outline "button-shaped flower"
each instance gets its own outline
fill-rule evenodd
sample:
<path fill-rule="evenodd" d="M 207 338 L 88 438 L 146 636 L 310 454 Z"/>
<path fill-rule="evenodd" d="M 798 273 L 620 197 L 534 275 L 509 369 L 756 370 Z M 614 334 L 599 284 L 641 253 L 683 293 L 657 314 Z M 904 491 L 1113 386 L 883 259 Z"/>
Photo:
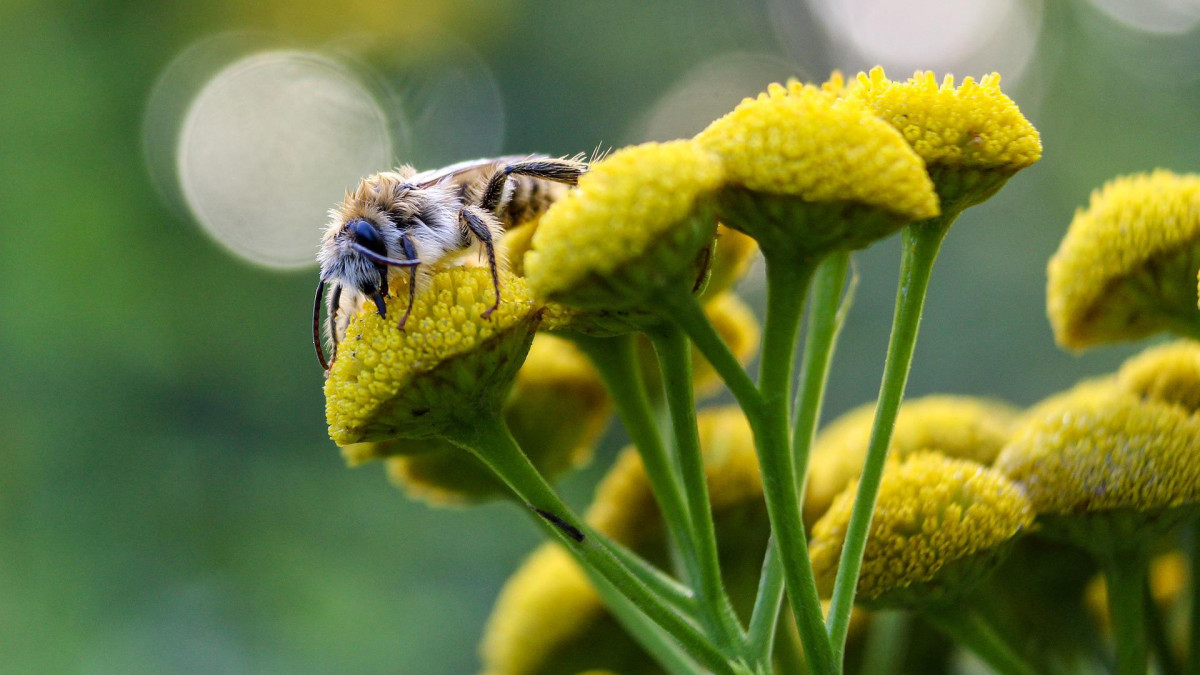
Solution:
<path fill-rule="evenodd" d="M 939 395 L 907 400 L 901 407 L 895 422 L 888 458 L 901 459 L 920 451 L 935 451 L 947 456 L 972 460 L 989 466 L 1009 438 L 1016 413 L 1011 406 L 996 400 L 959 396 Z M 825 512 L 838 494 L 861 474 L 874 420 L 875 404 L 866 404 L 842 415 L 820 432 L 813 447 L 804 507 L 805 522 L 811 524 Z"/>
<path fill-rule="evenodd" d="M 860 603 L 875 606 L 927 607 L 932 604 L 953 602 L 995 567 L 1019 535 L 1034 522 L 1033 510 L 1019 488 L 998 472 L 968 460 L 948 458 L 936 453 L 917 453 L 905 461 L 889 465 L 884 474 L 867 543 L 856 597 Z M 819 589 L 826 595 L 832 589 L 856 493 L 853 486 L 842 493 L 814 527 L 810 551 Z"/>
<path fill-rule="evenodd" d="M 1141 338 L 1166 329 L 1192 337 L 1200 336 L 1200 310 L 1197 306 L 1197 273 L 1200 268 L 1200 174 L 1177 175 L 1162 169 L 1149 173 L 1117 178 L 1093 193 L 1087 208 L 1078 210 L 1063 241 L 1048 265 L 1047 312 L 1058 343 L 1067 349 L 1080 350 L 1101 343 Z"/>
<path fill-rule="evenodd" d="M 1200 495 L 1200 419 L 1177 406 L 1142 399 L 1112 382 L 1106 389 L 1097 383 L 1037 407 L 1037 414 L 1028 416 L 993 465 L 1024 488 L 1043 524 L 1043 532 L 1106 555 L 1115 549 L 1139 550 L 1195 512 Z"/>
<path fill-rule="evenodd" d="M 1042 152 L 1041 136 L 1016 105 L 1000 88 L 1000 75 L 993 73 L 977 81 L 967 76 L 957 88 L 953 76 L 947 75 L 939 85 L 933 72 L 919 72 L 905 82 L 892 82 L 881 67 L 875 67 L 869 74 L 861 73 L 846 89 L 847 98 L 863 103 L 877 115 L 899 131 L 925 163 L 936 187 L 943 212 L 954 213 L 990 198 L 1012 175 L 1038 161 Z"/>
<path fill-rule="evenodd" d="M 691 142 L 678 141 L 664 144 L 651 143 L 622 149 L 596 163 L 580 180 L 579 185 L 551 207 L 540 220 L 524 265 L 530 285 L 540 297 L 576 307 L 598 310 L 638 310 L 657 307 L 663 293 L 690 293 L 703 277 L 717 225 L 711 197 L 724 179 L 720 161 Z"/>
<path fill-rule="evenodd" d="M 340 445 L 400 437 L 425 438 L 440 435 L 445 428 L 470 418 L 481 407 L 499 409 L 523 361 L 539 321 L 539 308 L 529 293 L 523 280 L 508 274 L 501 274 L 502 301 L 487 319 L 482 316 L 493 303 L 493 285 L 488 269 L 459 267 L 437 272 L 430 280 L 430 287 L 418 294 L 404 330 L 399 329 L 394 318 L 382 319 L 373 310 L 361 312 L 351 319 L 325 385 L 326 415 L 331 438 Z M 388 297 L 388 317 L 402 316 L 405 310 L 406 298 Z"/>
<path fill-rule="evenodd" d="M 932 217 L 939 212 L 933 187 L 921 161 L 895 129 L 875 117 L 864 105 L 812 87 L 772 85 L 768 92 L 742 102 L 733 111 L 712 123 L 696 137 L 696 142 L 723 158 L 727 179 L 721 198 L 721 221 L 756 238 L 768 259 L 777 256 L 809 258 L 837 248 L 858 248 L 892 232 L 911 220 Z"/>
<path fill-rule="evenodd" d="M 1148 349 L 1126 361 L 1117 373 L 1117 382 L 1126 389 L 1144 399 L 1177 406 L 1193 414 L 1200 413 L 1200 344 L 1190 340 L 1180 340 Z"/>

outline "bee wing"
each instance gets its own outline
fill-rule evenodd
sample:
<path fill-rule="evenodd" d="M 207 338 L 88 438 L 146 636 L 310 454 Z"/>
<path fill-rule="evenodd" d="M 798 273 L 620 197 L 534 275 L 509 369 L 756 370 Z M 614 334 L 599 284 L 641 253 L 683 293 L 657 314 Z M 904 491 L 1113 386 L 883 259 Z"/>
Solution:
<path fill-rule="evenodd" d="M 489 170 L 498 165 L 502 165 L 529 159 L 543 157 L 543 155 L 531 154 L 527 155 L 512 155 L 463 161 L 448 166 L 419 173 L 408 180 L 412 184 L 422 188 L 445 182 L 452 182 L 462 184 L 481 177 Z"/>

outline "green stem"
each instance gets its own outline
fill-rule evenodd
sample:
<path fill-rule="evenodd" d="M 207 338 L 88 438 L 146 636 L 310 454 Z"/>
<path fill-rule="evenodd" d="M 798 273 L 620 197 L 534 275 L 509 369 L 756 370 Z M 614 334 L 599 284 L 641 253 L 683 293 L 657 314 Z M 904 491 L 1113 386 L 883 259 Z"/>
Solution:
<path fill-rule="evenodd" d="M 1151 647 L 1158 666 L 1159 675 L 1182 675 L 1182 668 L 1173 651 L 1165 622 L 1161 612 L 1155 602 L 1149 586 L 1149 579 L 1147 578 L 1143 592 L 1144 611 L 1146 616 L 1147 629 Z"/>
<path fill-rule="evenodd" d="M 728 659 L 690 622 L 653 593 L 614 556 L 594 531 L 575 515 L 546 482 L 513 440 L 498 411 L 484 411 L 452 427 L 445 435 L 448 440 L 472 452 L 538 516 L 536 522 L 571 553 L 585 569 L 600 576 L 651 620 L 672 636 L 697 661 L 716 672 L 731 675 L 735 672 Z"/>
<path fill-rule="evenodd" d="M 890 610 L 873 613 L 870 619 L 866 643 L 863 650 L 864 656 L 859 672 L 875 675 L 892 675 L 903 672 L 904 654 L 912 619 L 908 611 Z"/>
<path fill-rule="evenodd" d="M 642 459 L 647 477 L 673 543 L 683 561 L 688 580 L 695 584 L 700 575 L 692 532 L 691 516 L 677 469 L 669 456 L 659 430 L 653 406 L 648 398 L 638 362 L 634 335 L 626 335 L 606 339 L 574 334 L 571 339 L 589 358 L 599 373 L 612 398 L 623 425 Z"/>
<path fill-rule="evenodd" d="M 1144 591 L 1147 577 L 1147 558 L 1138 552 L 1118 551 L 1110 555 L 1104 562 L 1112 630 L 1116 647 L 1117 675 L 1145 675 L 1148 670 L 1148 657 Z"/>
<path fill-rule="evenodd" d="M 773 536 L 768 542 L 761 575 L 748 632 L 748 652 L 762 659 L 768 659 L 774 648 L 774 640 L 779 619 L 784 582 L 783 566 Z"/>
<path fill-rule="evenodd" d="M 845 281 L 850 255 L 848 251 L 836 251 L 825 258 L 818 267 L 812 290 L 813 303 L 810 309 L 801 372 L 801 386 L 795 406 L 796 421 L 793 431 L 792 453 L 795 463 L 794 471 L 798 501 L 802 504 L 810 450 L 820 413 L 835 342 L 847 305 L 839 307 L 839 301 Z M 763 581 L 755 605 L 753 618 L 762 614 L 762 622 L 777 615 L 782 599 L 782 585 L 770 589 L 764 583 L 782 575 L 782 560 L 770 548 L 764 561 Z M 771 649 L 769 641 L 754 643 L 760 648 Z"/>
<path fill-rule="evenodd" d="M 960 645 L 970 650 L 1000 675 L 1036 675 L 1040 672 L 1030 665 L 999 633 L 980 613 L 970 610 L 939 607 L 921 613 L 922 617 Z"/>
<path fill-rule="evenodd" d="M 790 420 L 791 385 L 797 335 L 807 289 L 817 265 L 775 264 L 767 260 L 768 295 L 759 376 L 759 388 L 763 404 L 761 416 L 749 416 L 754 432 L 763 481 L 763 488 L 772 530 L 783 566 L 786 590 L 810 669 L 819 674 L 836 672 L 836 662 L 825 632 L 815 580 L 808 553 L 791 447 Z"/>
<path fill-rule="evenodd" d="M 717 332 L 705 315 L 697 300 L 689 294 L 675 303 L 671 308 L 670 319 L 680 326 L 722 379 L 733 394 L 739 405 L 748 417 L 759 414 L 762 407 L 762 399 L 757 388 L 723 339 Z"/>
<path fill-rule="evenodd" d="M 810 675 L 810 670 L 805 660 L 803 648 L 798 635 L 792 615 L 788 614 L 781 614 L 777 627 L 778 635 L 775 641 L 777 645 L 772 654 L 772 662 L 779 675 Z"/>
<path fill-rule="evenodd" d="M 1190 536 L 1187 546 L 1190 557 L 1190 568 L 1191 602 L 1189 622 L 1189 637 L 1186 670 L 1187 675 L 1200 675 L 1200 523 L 1194 523 L 1190 531 Z"/>
<path fill-rule="evenodd" d="M 944 216 L 908 225 L 903 230 L 903 250 L 899 284 L 891 333 L 869 445 L 837 573 L 828 620 L 828 628 L 834 652 L 842 658 L 861 565 L 895 420 L 902 400 L 915 346 L 930 275 L 942 240 L 957 214 Z"/>
<path fill-rule="evenodd" d="M 693 675 L 700 669 L 694 660 L 685 653 L 677 642 L 659 626 L 648 619 L 629 599 L 622 595 L 601 576 L 589 572 L 589 577 L 606 604 L 627 632 L 645 648 L 670 675 Z"/>
<path fill-rule="evenodd" d="M 671 326 L 648 334 L 657 353 L 672 421 L 677 460 L 682 471 L 683 485 L 695 539 L 692 550 L 697 554 L 698 570 L 698 599 L 709 626 L 721 639 L 720 646 L 728 653 L 737 653 L 744 645 L 744 637 L 721 577 L 716 535 L 697 425 L 690 346 L 685 335 L 675 327 Z"/>
<path fill-rule="evenodd" d="M 654 593 L 686 616 L 695 616 L 697 607 L 695 596 L 692 591 L 632 551 L 602 534 L 597 534 L 597 540 L 604 544 L 614 556 Z"/>

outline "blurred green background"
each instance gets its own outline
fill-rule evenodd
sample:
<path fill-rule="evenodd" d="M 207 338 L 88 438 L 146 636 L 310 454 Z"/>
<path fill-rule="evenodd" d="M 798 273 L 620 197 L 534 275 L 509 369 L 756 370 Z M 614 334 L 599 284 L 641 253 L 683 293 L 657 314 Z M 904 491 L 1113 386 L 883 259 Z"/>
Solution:
<path fill-rule="evenodd" d="M 1115 364 L 1133 348 L 1107 348 L 1077 357 L 1056 351 L 1044 315 L 1044 265 L 1090 189 L 1117 174 L 1159 167 L 1194 172 L 1200 161 L 1200 8 L 1193 2 L 1057 2 L 853 2 L 774 0 L 727 4 L 716 0 L 589 3 L 540 1 L 349 3 L 207 0 L 189 3 L 7 0 L 0 5 L 0 198 L 4 387 L 0 407 L 0 672 L 472 673 L 484 618 L 504 578 L 538 539 L 522 513 L 505 506 L 437 511 L 407 500 L 374 466 L 349 471 L 325 433 L 320 369 L 313 357 L 308 325 L 315 267 L 286 271 L 244 263 L 207 237 L 181 201 L 170 163 L 182 113 L 205 80 L 241 54 L 283 47 L 331 56 L 370 82 L 393 131 L 391 157 L 424 167 L 497 151 L 567 153 L 690 134 L 745 96 L 788 74 L 823 79 L 834 66 L 854 71 L 879 61 L 897 78 L 920 66 L 977 76 L 998 68 L 1009 92 L 1042 133 L 1046 157 L 987 204 L 967 212 L 950 236 L 935 274 L 909 391 L 989 394 L 1025 404 Z M 874 397 L 890 318 L 898 254 L 895 239 L 856 256 L 861 286 L 837 356 L 827 409 L 829 416 Z M 623 438 L 614 429 L 590 468 L 567 479 L 562 488 L 579 505 Z M 322 213 L 296 231 L 316 248 Z M 743 289 L 756 302 L 762 290 L 753 276 Z M 202 57 L 179 57 L 196 44 Z M 333 185 L 330 207 L 346 185 Z"/>

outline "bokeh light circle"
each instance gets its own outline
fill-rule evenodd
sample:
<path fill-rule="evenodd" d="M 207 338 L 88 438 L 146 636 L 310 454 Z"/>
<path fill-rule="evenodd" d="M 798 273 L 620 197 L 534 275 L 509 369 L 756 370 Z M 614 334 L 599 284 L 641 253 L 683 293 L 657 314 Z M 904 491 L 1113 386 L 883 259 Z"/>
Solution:
<path fill-rule="evenodd" d="M 1129 28 L 1149 33 L 1163 35 L 1180 35 L 1191 32 L 1200 24 L 1200 0 L 1090 0 L 1091 4 L 1110 18 Z"/>
<path fill-rule="evenodd" d="M 312 265 L 327 213 L 361 177 L 392 164 L 392 149 L 387 118 L 369 89 L 349 69 L 326 57 L 299 51 L 267 51 L 245 57 L 224 68 L 202 88 L 187 111 L 177 145 L 178 176 L 185 201 L 199 224 L 222 245 L 248 261 L 275 268 L 293 268 Z"/>

